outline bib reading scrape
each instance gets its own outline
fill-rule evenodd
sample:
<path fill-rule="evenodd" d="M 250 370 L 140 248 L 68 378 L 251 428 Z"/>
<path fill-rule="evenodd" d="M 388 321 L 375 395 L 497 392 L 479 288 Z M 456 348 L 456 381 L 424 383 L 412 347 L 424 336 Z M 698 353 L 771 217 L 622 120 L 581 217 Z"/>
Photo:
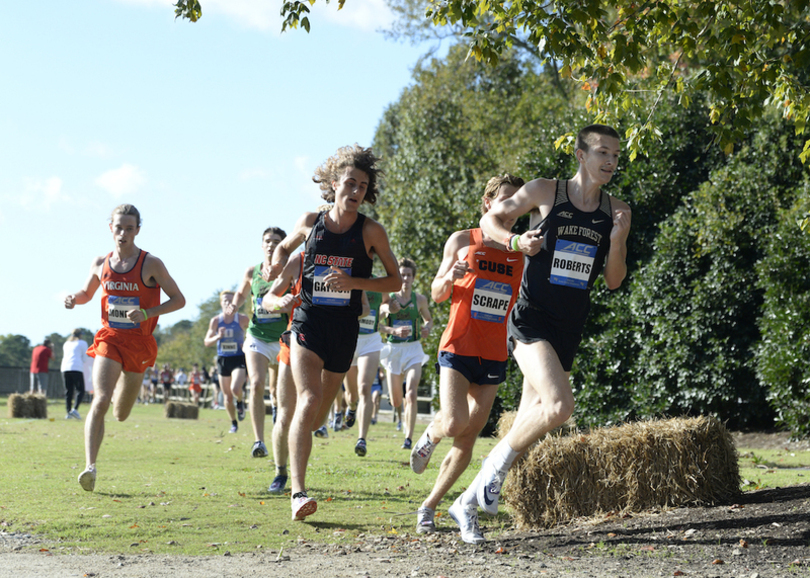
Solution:
<path fill-rule="evenodd" d="M 512 295 L 512 288 L 509 284 L 496 282 L 483 279 L 476 279 L 471 308 L 471 317 L 474 319 L 498 323 L 503 323 L 507 314 Z"/>
<path fill-rule="evenodd" d="M 373 333 L 376 321 L 376 317 L 377 313 L 376 310 L 371 310 L 369 314 L 359 320 L 359 332 L 362 334 L 369 334 Z"/>
<path fill-rule="evenodd" d="M 555 246 L 550 277 L 551 284 L 583 289 L 587 289 L 589 279 L 597 252 L 599 247 L 591 245 L 558 239 Z"/>
<path fill-rule="evenodd" d="M 141 324 L 131 321 L 127 316 L 128 312 L 140 309 L 139 301 L 139 297 L 130 297 L 109 295 L 107 302 L 108 323 L 110 328 L 131 329 L 137 327 Z"/>
<path fill-rule="evenodd" d="M 331 273 L 332 268 L 327 266 L 314 266 L 312 300 L 313 304 L 331 306 L 349 306 L 351 297 L 351 290 L 341 291 L 334 290 L 329 287 L 324 279 Z M 341 270 L 349 276 L 351 276 L 351 268 L 341 268 Z"/>

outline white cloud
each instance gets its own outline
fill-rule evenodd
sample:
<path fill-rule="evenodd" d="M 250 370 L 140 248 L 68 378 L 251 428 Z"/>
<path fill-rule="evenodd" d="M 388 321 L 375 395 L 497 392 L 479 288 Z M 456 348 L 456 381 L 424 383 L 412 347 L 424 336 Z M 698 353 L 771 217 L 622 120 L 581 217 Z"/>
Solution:
<path fill-rule="evenodd" d="M 61 178 L 57 177 L 51 177 L 46 179 L 25 179 L 23 193 L 16 198 L 16 202 L 24 208 L 31 210 L 49 210 L 52 205 L 61 202 L 71 202 L 70 197 L 64 194 L 62 190 L 63 182 Z"/>
<path fill-rule="evenodd" d="M 338 10 L 338 0 L 333 0 L 327 5 L 325 0 L 318 0 L 311 8 L 313 16 L 310 20 L 313 27 L 325 21 L 341 26 L 366 31 L 372 31 L 389 26 L 394 18 L 384 0 L 346 0 L 343 10 Z M 280 14 L 280 3 L 269 0 L 201 0 L 204 18 L 213 14 L 222 14 L 231 18 L 243 26 L 260 30 L 280 33 L 282 21 Z M 122 3 L 136 5 L 165 7 L 173 15 L 173 0 L 115 0 Z"/>
<path fill-rule="evenodd" d="M 96 178 L 95 183 L 114 197 L 118 198 L 122 196 L 132 194 L 141 188 L 146 181 L 146 177 L 143 171 L 131 164 L 125 163 L 120 167 L 106 172 Z"/>

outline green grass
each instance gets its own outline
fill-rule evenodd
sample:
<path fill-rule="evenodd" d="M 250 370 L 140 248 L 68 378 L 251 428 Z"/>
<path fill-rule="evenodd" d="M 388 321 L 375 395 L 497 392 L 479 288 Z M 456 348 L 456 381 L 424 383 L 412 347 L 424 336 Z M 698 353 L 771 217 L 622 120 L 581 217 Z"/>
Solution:
<path fill-rule="evenodd" d="M 743 479 L 742 490 L 749 490 L 770 487 L 783 487 L 810 482 L 810 450 L 797 451 L 738 448 L 740 473 Z"/>
<path fill-rule="evenodd" d="M 98 476 L 95 492 L 84 492 L 75 480 L 84 467 L 83 422 L 65 419 L 62 405 L 49 404 L 49 420 L 0 419 L 0 530 L 8 532 L 34 533 L 59 542 L 58 546 L 77 552 L 140 552 L 193 554 L 254 551 L 258 548 L 277 550 L 303 541 L 350 542 L 362 534 L 401 534 L 414 531 L 415 512 L 432 487 L 441 461 L 452 444 L 440 443 L 425 474 L 418 476 L 410 471 L 409 452 L 400 448 L 403 437 L 387 419 L 370 428 L 368 456 L 359 459 L 353 452 L 358 426 L 323 440 L 315 438 L 307 478 L 309 494 L 319 501 L 319 511 L 305 523 L 291 521 L 290 496 L 272 496 L 266 491 L 274 474 L 273 460 L 250 458 L 253 436 L 249 418 L 242 422 L 238 434 L 227 434 L 230 424 L 224 411 L 201 410 L 200 420 L 164 419 L 162 405 L 136 406 L 127 422 L 117 423 L 107 414 L 106 433 L 97 464 Z M 471 482 L 478 468 L 469 468 L 438 509 L 443 516 L 457 494 Z M 479 463 L 496 441 L 482 438 L 477 445 L 472 463 Z M 497 530 L 509 515 L 504 513 L 484 526 L 488 531 Z M 0 400 L 0 415 L 7 416 L 6 400 Z M 271 420 L 267 415 L 268 440 Z M 419 436 L 425 425 L 417 426 Z"/>
<path fill-rule="evenodd" d="M 253 439 L 249 419 L 241 423 L 238 434 L 227 434 L 229 423 L 224 411 L 201 410 L 200 420 L 165 420 L 162 406 L 136 406 L 126 423 L 115 422 L 108 413 L 105 438 L 98 461 L 99 475 L 95 493 L 84 492 L 75 479 L 84 466 L 83 421 L 65 420 L 63 404 L 55 401 L 48 407 L 53 420 L 0 419 L 0 531 L 35 534 L 58 543 L 47 547 L 76 552 L 140 552 L 193 554 L 279 550 L 303 541 L 351 543 L 360 536 L 413 533 L 416 510 L 429 493 L 441 462 L 451 445 L 447 440 L 439 445 L 426 473 L 418 477 L 410 471 L 407 451 L 400 449 L 403 437 L 386 418 L 370 429 L 368 456 L 359 459 L 353 451 L 357 427 L 314 442 L 307 478 L 309 493 L 319 501 L 319 511 L 305 523 L 291 521 L 289 496 L 270 496 L 266 490 L 274 474 L 272 459 L 252 459 L 249 454 Z M 740 449 L 741 475 L 752 483 L 743 488 L 793 485 L 808 481 L 810 453 Z M 482 457 L 494 446 L 495 439 L 480 439 L 470 467 L 438 509 L 442 517 L 454 498 L 473 478 Z M 490 539 L 512 526 L 508 512 L 501 512 L 496 519 L 481 516 L 482 527 Z M 0 416 L 7 416 L 6 399 L 0 399 Z M 267 416 L 268 442 L 271 419 Z"/>

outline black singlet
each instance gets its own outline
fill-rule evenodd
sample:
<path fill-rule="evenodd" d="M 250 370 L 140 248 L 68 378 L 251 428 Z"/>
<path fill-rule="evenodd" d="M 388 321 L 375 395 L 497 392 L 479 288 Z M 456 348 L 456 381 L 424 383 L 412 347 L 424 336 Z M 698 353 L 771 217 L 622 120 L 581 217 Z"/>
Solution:
<path fill-rule="evenodd" d="M 362 290 L 355 290 L 343 292 L 333 291 L 323 283 L 323 279 L 329 272 L 332 266 L 342 269 L 352 277 L 370 278 L 372 271 L 373 260 L 367 254 L 362 232 L 366 216 L 359 213 L 355 222 L 347 232 L 339 234 L 330 232 L 325 225 L 326 212 L 320 212 L 306 242 L 301 294 L 302 303 L 300 307 L 303 312 L 314 307 L 326 309 L 336 315 L 352 316 L 356 319 L 362 312 Z"/>
<path fill-rule="evenodd" d="M 590 291 L 596 278 L 602 272 L 610 246 L 610 234 L 613 224 L 610 196 L 600 191 L 601 198 L 599 208 L 591 213 L 578 210 L 569 199 L 567 191 L 568 181 L 558 181 L 554 206 L 546 218 L 533 228 L 543 231 L 544 237 L 541 252 L 527 258 L 521 288 L 521 297 L 532 308 L 541 310 L 553 319 L 570 323 L 574 332 L 583 327 L 590 308 Z"/>

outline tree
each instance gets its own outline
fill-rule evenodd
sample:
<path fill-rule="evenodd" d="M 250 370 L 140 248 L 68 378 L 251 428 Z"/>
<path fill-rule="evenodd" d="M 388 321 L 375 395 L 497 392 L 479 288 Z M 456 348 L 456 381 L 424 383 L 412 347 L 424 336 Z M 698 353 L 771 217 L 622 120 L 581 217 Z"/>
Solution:
<path fill-rule="evenodd" d="M 573 78 L 590 94 L 586 106 L 597 122 L 617 125 L 623 118 L 631 159 L 650 148 L 661 136 L 661 128 L 654 123 L 654 110 L 658 99 L 641 99 L 641 94 L 663 95 L 674 91 L 686 107 L 699 93 L 707 96 L 715 144 L 729 154 L 767 107 L 777 108 L 784 118 L 794 123 L 796 134 L 803 135 L 810 112 L 810 0 L 739 2 L 735 0 L 553 0 L 543 4 L 528 0 L 505 2 L 461 0 L 425 0 L 426 18 L 439 25 L 461 26 L 469 40 L 469 53 L 479 60 L 494 65 L 516 44 L 535 46 L 550 66 L 560 65 L 561 76 Z M 283 29 L 300 27 L 310 31 L 309 6 L 316 0 L 286 0 L 282 5 Z M 201 13 L 197 1 L 179 0 L 176 13 L 195 21 Z M 810 157 L 810 139 L 806 140 L 800 156 L 803 163 Z M 573 135 L 561 135 L 559 144 L 570 148 Z M 338 0 L 338 9 L 342 8 L 346 0 Z"/>
<path fill-rule="evenodd" d="M 0 336 L 0 366 L 28 367 L 31 361 L 32 347 L 28 338 L 21 335 L 8 334 L 4 336 Z"/>

